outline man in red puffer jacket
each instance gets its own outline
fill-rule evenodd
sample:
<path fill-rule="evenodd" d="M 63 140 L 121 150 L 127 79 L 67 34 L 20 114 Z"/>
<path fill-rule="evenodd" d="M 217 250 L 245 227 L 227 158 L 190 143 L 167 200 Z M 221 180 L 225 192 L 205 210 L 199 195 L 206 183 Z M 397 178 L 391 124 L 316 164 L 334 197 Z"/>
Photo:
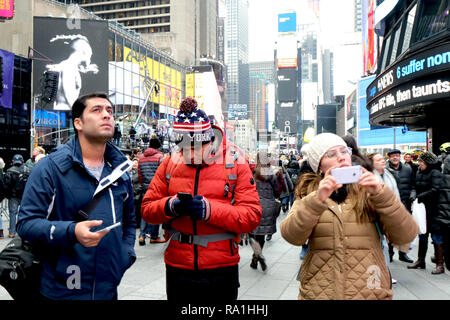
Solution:
<path fill-rule="evenodd" d="M 197 109 L 197 102 L 191 98 L 186 98 L 182 102 L 174 123 L 174 137 L 179 150 L 174 152 L 161 163 L 144 197 L 142 205 L 142 216 L 145 221 L 155 224 L 164 223 L 166 232 L 171 236 L 165 253 L 166 273 L 166 290 L 168 300 L 178 300 L 193 299 L 197 301 L 212 301 L 237 300 L 239 281 L 238 264 L 240 258 L 238 252 L 241 233 L 249 233 L 259 225 L 262 211 L 256 187 L 248 163 L 240 152 L 232 152 L 232 146 L 228 145 L 222 131 L 216 127 L 214 133 L 208 117 L 203 110 Z"/>

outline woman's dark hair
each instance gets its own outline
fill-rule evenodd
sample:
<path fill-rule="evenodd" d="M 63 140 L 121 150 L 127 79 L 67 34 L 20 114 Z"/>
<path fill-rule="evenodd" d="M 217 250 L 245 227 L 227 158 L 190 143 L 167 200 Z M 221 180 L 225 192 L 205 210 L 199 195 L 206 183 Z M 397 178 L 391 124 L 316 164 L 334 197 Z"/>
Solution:
<path fill-rule="evenodd" d="M 71 112 L 72 118 L 72 124 L 75 131 L 76 136 L 78 133 L 74 125 L 74 120 L 77 118 L 81 118 L 85 108 L 86 108 L 86 102 L 88 99 L 95 98 L 101 98 L 106 99 L 114 108 L 114 104 L 109 99 L 107 94 L 102 92 L 94 92 L 96 93 L 92 93 L 79 97 L 73 104 Z"/>
<path fill-rule="evenodd" d="M 360 165 L 366 169 L 366 170 L 371 171 L 373 170 L 373 166 L 371 161 L 364 155 L 361 153 L 357 145 L 357 143 L 355 139 L 352 135 L 346 135 L 341 138 L 344 140 L 348 147 L 352 148 L 352 162 L 354 162 Z"/>
<path fill-rule="evenodd" d="M 261 161 L 264 159 L 261 159 L 263 156 L 261 152 L 258 152 L 256 159 L 256 164 L 254 174 L 255 180 L 260 181 L 268 181 L 270 177 L 271 173 L 271 168 L 270 161 Z M 265 157 L 266 159 L 264 160 L 268 160 L 268 158 L 267 153 Z"/>

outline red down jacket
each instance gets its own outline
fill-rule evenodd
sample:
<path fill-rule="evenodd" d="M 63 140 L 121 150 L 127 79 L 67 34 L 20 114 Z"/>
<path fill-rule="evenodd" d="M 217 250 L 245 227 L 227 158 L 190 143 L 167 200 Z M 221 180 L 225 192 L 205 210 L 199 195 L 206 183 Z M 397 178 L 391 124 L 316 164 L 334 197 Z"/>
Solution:
<path fill-rule="evenodd" d="M 180 153 L 172 153 L 172 157 L 166 157 L 159 167 L 144 197 L 142 204 L 142 218 L 150 224 L 159 224 L 171 221 L 171 228 L 186 234 L 203 235 L 227 232 L 233 232 L 238 234 L 251 232 L 259 225 L 262 210 L 259 202 L 259 198 L 253 178 L 248 164 L 241 154 L 234 163 L 236 169 L 232 169 L 237 178 L 235 193 L 235 203 L 231 206 L 231 194 L 224 198 L 224 193 L 227 177 L 231 169 L 225 169 L 225 161 L 216 161 L 208 165 L 197 167 L 186 165 Z M 206 248 L 198 245 L 170 241 L 169 245 L 165 252 L 165 263 L 174 267 L 193 270 L 211 269 L 221 267 L 233 266 L 239 263 L 238 246 L 235 239 L 210 242 Z M 187 215 L 175 219 L 164 214 L 164 207 L 167 200 L 179 192 L 188 192 L 194 195 L 201 195 L 209 200 L 211 207 L 211 216 L 208 221 L 192 221 Z M 216 154 L 218 159 L 223 158 L 223 151 Z M 168 185 L 166 177 L 170 170 L 171 177 Z M 226 148 L 226 142 L 224 141 L 221 149 Z M 170 165 L 169 161 L 176 161 Z"/>

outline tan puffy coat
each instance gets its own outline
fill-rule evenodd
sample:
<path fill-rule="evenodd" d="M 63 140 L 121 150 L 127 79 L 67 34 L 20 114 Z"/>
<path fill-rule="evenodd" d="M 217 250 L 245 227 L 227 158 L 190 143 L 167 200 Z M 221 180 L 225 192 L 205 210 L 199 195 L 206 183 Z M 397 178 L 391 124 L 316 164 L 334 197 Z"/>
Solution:
<path fill-rule="evenodd" d="M 300 288 L 299 299 L 392 299 L 391 278 L 385 262 L 377 229 L 373 222 L 357 223 L 356 217 L 347 200 L 339 205 L 331 199 L 321 202 L 314 192 L 303 198 L 295 201 L 286 219 L 282 222 L 280 227 L 283 238 L 290 243 L 298 246 L 304 244 L 309 239 L 309 251 L 303 262 L 300 277 Z M 384 186 L 378 194 L 369 197 L 378 214 L 385 233 L 392 242 L 399 245 L 412 242 L 418 232 L 418 226 L 412 217 L 390 189 Z"/>

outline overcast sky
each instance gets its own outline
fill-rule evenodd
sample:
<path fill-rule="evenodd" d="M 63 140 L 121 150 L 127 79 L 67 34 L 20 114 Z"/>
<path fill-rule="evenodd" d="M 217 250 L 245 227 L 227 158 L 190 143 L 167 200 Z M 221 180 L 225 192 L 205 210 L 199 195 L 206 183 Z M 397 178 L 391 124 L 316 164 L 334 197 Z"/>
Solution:
<path fill-rule="evenodd" d="M 352 89 L 353 83 L 360 78 L 363 63 L 362 58 L 362 47 L 353 45 L 361 39 L 357 37 L 355 39 L 354 28 L 354 0 L 321 0 L 320 13 L 320 37 L 323 48 L 331 49 L 334 54 L 334 76 L 335 94 L 345 94 Z M 274 56 L 274 46 L 277 36 L 277 22 L 278 14 L 290 10 L 295 10 L 297 13 L 297 24 L 310 20 L 304 13 L 308 11 L 307 6 L 307 0 L 249 0 L 249 62 L 264 61 L 272 61 Z"/>
<path fill-rule="evenodd" d="M 297 24 L 302 20 L 302 13 L 307 5 L 307 0 L 249 0 L 249 62 L 273 60 L 274 43 L 277 35 L 277 20 L 278 14 L 290 10 L 295 10 L 297 13 Z M 320 13 L 321 19 L 321 34 L 324 45 L 331 47 L 334 45 L 333 41 L 338 41 L 344 31 L 351 31 L 353 18 L 353 6 L 354 0 L 321 0 L 321 9 Z"/>

